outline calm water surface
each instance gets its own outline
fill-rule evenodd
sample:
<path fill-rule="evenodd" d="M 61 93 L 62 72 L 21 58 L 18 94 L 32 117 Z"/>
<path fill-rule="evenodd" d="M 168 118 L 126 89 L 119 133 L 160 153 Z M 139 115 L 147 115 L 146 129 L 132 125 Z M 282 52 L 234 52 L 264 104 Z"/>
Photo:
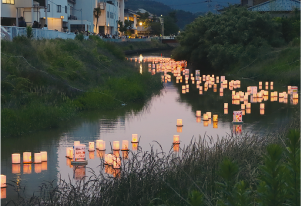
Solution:
<path fill-rule="evenodd" d="M 240 105 L 231 105 L 231 91 L 226 89 L 223 96 L 211 89 L 200 95 L 194 84 L 190 84 L 190 92 L 182 95 L 181 84 L 176 84 L 173 76 L 170 82 L 164 83 L 164 88 L 159 94 L 152 97 L 144 104 L 127 105 L 114 111 L 104 112 L 87 112 L 83 116 L 67 125 L 65 129 L 58 129 L 35 133 L 17 138 L 2 139 L 1 156 L 1 174 L 7 175 L 7 182 L 26 187 L 25 194 L 30 197 L 33 193 L 38 194 L 39 186 L 45 181 L 53 181 L 54 186 L 57 185 L 59 177 L 66 180 L 76 181 L 82 177 L 91 175 L 90 168 L 96 171 L 105 172 L 99 167 L 101 160 L 97 152 L 85 152 L 88 163 L 87 167 L 75 170 L 66 157 L 66 147 L 72 147 L 74 142 L 78 140 L 86 145 L 90 142 L 99 139 L 106 141 L 106 153 L 111 153 L 110 144 L 114 141 L 131 140 L 132 134 L 138 134 L 140 141 L 139 145 L 145 150 L 149 150 L 151 146 L 159 150 L 159 146 L 156 142 L 160 143 L 164 151 L 168 152 L 172 147 L 173 135 L 180 134 L 180 148 L 188 144 L 191 140 L 195 141 L 200 136 L 208 135 L 214 138 L 241 134 L 233 134 L 233 130 L 259 134 L 267 133 L 286 124 L 292 116 L 299 104 L 293 105 L 288 98 L 288 103 L 264 101 L 265 105 L 264 115 L 260 115 L 259 103 L 252 104 L 251 113 L 243 116 L 243 126 L 235 129 L 232 124 L 232 111 L 240 109 Z M 21 153 L 25 151 L 35 152 L 48 151 L 48 162 L 43 164 L 19 165 L 12 165 L 11 153 Z M 217 128 L 213 128 L 213 122 L 209 122 L 207 126 L 203 121 L 197 122 L 195 115 L 196 110 L 218 114 L 218 120 Z M 16 197 L 15 188 L 10 186 L 1 190 L 2 204 Z M 257 86 L 258 82 L 241 80 L 241 88 L 236 90 L 246 91 L 246 86 Z M 149 72 L 147 63 L 141 64 L 133 62 L 138 72 Z M 183 119 L 182 133 L 177 132 L 176 119 Z M 280 86 L 274 81 L 274 91 L 281 92 L 287 89 Z M 229 105 L 228 114 L 224 114 L 223 103 L 228 101 Z M 230 76 L 225 78 L 231 80 Z M 156 74 L 160 78 L 160 74 Z"/>

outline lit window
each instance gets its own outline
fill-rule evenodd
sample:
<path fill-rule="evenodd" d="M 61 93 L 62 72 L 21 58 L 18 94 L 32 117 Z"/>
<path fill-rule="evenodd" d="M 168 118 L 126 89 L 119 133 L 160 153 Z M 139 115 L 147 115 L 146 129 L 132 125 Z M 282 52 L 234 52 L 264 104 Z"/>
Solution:
<path fill-rule="evenodd" d="M 2 3 L 5 4 L 14 4 L 15 3 L 14 0 L 2 0 Z"/>

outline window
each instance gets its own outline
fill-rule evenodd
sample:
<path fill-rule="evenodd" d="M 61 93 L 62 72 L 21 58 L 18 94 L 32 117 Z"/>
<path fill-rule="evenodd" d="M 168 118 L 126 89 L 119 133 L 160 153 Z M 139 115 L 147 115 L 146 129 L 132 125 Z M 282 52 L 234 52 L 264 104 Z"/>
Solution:
<path fill-rule="evenodd" d="M 48 4 L 47 7 L 47 12 L 50 12 L 50 4 Z"/>
<path fill-rule="evenodd" d="M 110 12 L 110 18 L 113 19 L 114 19 L 114 13 L 112 12 Z"/>
<path fill-rule="evenodd" d="M 15 3 L 14 0 L 2 0 L 2 3 L 5 4 L 14 4 Z"/>
<path fill-rule="evenodd" d="M 109 18 L 109 12 L 107 10 L 107 18 Z"/>
<path fill-rule="evenodd" d="M 67 13 L 67 6 L 65 6 L 65 13 Z"/>
<path fill-rule="evenodd" d="M 57 5 L 57 12 L 60 13 L 61 13 L 61 5 Z"/>

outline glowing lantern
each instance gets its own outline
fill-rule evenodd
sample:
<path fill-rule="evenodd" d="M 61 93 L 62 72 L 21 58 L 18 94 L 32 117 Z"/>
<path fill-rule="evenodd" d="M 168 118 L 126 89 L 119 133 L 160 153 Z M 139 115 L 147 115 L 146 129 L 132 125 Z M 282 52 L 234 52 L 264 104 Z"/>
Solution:
<path fill-rule="evenodd" d="M 113 150 L 120 150 L 120 148 L 119 141 L 113 141 Z"/>
<path fill-rule="evenodd" d="M 244 110 L 245 108 L 245 104 L 241 104 L 241 109 Z"/>
<path fill-rule="evenodd" d="M 223 88 L 222 87 L 219 89 L 220 93 L 223 93 Z"/>
<path fill-rule="evenodd" d="M 186 94 L 186 90 L 182 90 L 182 94 Z"/>
<path fill-rule="evenodd" d="M 46 151 L 42 151 L 40 152 L 41 156 L 41 160 L 42 162 L 47 161 L 47 152 Z"/>
<path fill-rule="evenodd" d="M 128 140 L 123 140 L 122 143 L 122 151 L 127 151 L 128 149 Z"/>
<path fill-rule="evenodd" d="M 199 117 L 201 117 L 201 111 L 199 110 L 196 111 L 196 116 Z"/>
<path fill-rule="evenodd" d="M 182 121 L 182 119 L 177 119 L 177 125 L 176 126 L 178 127 L 182 127 L 183 126 Z"/>
<path fill-rule="evenodd" d="M 247 109 L 251 109 L 251 103 L 248 103 L 246 106 Z"/>
<path fill-rule="evenodd" d="M 20 153 L 15 153 L 13 154 L 12 155 L 12 163 L 15 164 L 19 164 L 20 162 Z"/>
<path fill-rule="evenodd" d="M 201 90 L 199 90 L 199 94 L 202 95 L 203 93 L 203 91 Z"/>
<path fill-rule="evenodd" d="M 74 153 L 73 154 L 73 149 L 71 146 L 68 151 L 68 157 L 71 159 L 73 159 Z"/>
<path fill-rule="evenodd" d="M 224 109 L 228 109 L 228 103 L 224 103 Z"/>
<path fill-rule="evenodd" d="M 201 86 L 200 85 L 199 90 L 203 90 L 203 86 Z"/>
<path fill-rule="evenodd" d="M 21 169 L 20 171 L 20 164 L 12 164 L 12 173 L 15 174 L 20 173 Z"/>
<path fill-rule="evenodd" d="M 28 164 L 28 163 L 32 163 L 31 156 L 31 152 L 23 152 L 23 163 Z"/>
<path fill-rule="evenodd" d="M 260 86 L 262 86 L 262 82 L 260 80 L 259 85 Z"/>
<path fill-rule="evenodd" d="M 3 188 L 7 186 L 6 183 L 6 175 L 1 175 L 1 188 Z"/>
<path fill-rule="evenodd" d="M 228 109 L 226 107 L 224 110 L 224 114 L 228 114 Z"/>
<path fill-rule="evenodd" d="M 95 151 L 94 142 L 89 142 L 89 147 L 88 151 L 90 152 Z"/>
<path fill-rule="evenodd" d="M 5 199 L 6 197 L 6 188 L 1 188 L 1 199 Z"/>
<path fill-rule="evenodd" d="M 203 121 L 208 121 L 208 114 L 206 113 L 204 114 L 203 115 Z"/>
<path fill-rule="evenodd" d="M 80 141 L 74 141 L 74 146 L 76 146 L 80 145 Z"/>
<path fill-rule="evenodd" d="M 185 90 L 186 88 L 186 86 L 184 85 L 182 85 L 182 90 Z"/>
<path fill-rule="evenodd" d="M 211 112 L 206 112 L 207 116 L 208 114 L 208 119 L 211 119 Z"/>
<path fill-rule="evenodd" d="M 179 135 L 174 135 L 173 138 L 173 144 L 180 144 Z"/>
<path fill-rule="evenodd" d="M 218 115 L 214 114 L 216 115 L 213 115 L 213 122 L 219 121 L 218 120 Z"/>
<path fill-rule="evenodd" d="M 31 169 L 31 164 L 23 164 L 23 174 L 31 174 L 32 168 Z"/>
<path fill-rule="evenodd" d="M 45 170 L 47 170 L 47 162 L 42 162 L 41 167 L 42 167 L 42 171 Z M 70 159 L 70 163 L 71 165 L 71 161 Z"/>
<path fill-rule="evenodd" d="M 251 113 L 251 109 L 246 109 L 246 113 L 249 114 Z"/>
<path fill-rule="evenodd" d="M 273 86 L 273 82 L 270 82 L 270 86 Z"/>
<path fill-rule="evenodd" d="M 245 115 L 245 110 L 242 110 L 242 115 Z"/>
<path fill-rule="evenodd" d="M 298 99 L 298 93 L 293 93 L 293 99 Z"/>
<path fill-rule="evenodd" d="M 101 140 L 99 140 L 98 143 L 98 150 L 103 151 L 107 150 L 105 148 L 105 141 Z M 97 141 L 97 140 L 96 139 L 96 141 Z"/>
<path fill-rule="evenodd" d="M 41 153 L 34 153 L 34 163 L 38 164 L 42 162 L 41 155 Z"/>
<path fill-rule="evenodd" d="M 138 134 L 132 134 L 132 143 L 138 143 Z"/>
<path fill-rule="evenodd" d="M 35 169 L 35 173 L 41 173 L 42 169 L 42 165 L 40 164 L 35 164 L 34 169 Z"/>
<path fill-rule="evenodd" d="M 293 99 L 293 105 L 297 105 L 298 103 L 298 99 Z"/>
<path fill-rule="evenodd" d="M 264 103 L 261 103 L 260 105 L 260 109 L 263 110 L 265 109 L 265 107 Z"/>
<path fill-rule="evenodd" d="M 105 154 L 105 164 L 112 165 L 113 163 L 113 155 L 111 154 Z"/>
<path fill-rule="evenodd" d="M 233 123 L 242 123 L 242 111 L 233 111 Z"/>
<path fill-rule="evenodd" d="M 264 96 L 268 96 L 268 91 L 264 91 Z"/>

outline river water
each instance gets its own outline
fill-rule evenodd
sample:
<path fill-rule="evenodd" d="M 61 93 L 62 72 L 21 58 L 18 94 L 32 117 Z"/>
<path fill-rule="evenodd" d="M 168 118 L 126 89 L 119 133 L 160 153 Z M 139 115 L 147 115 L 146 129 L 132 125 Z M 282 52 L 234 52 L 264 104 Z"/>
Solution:
<path fill-rule="evenodd" d="M 271 102 L 269 98 L 265 103 L 264 114 L 260 114 L 259 103 L 252 104 L 251 113 L 243 115 L 243 124 L 238 126 L 232 124 L 233 116 L 231 111 L 240 110 L 240 105 L 233 105 L 231 101 L 231 92 L 228 88 L 224 90 L 223 96 L 221 96 L 218 89 L 215 93 L 212 88 L 200 95 L 194 84 L 190 84 L 189 93 L 182 94 L 181 84 L 176 84 L 174 77 L 170 82 L 164 83 L 164 87 L 159 94 L 153 96 L 144 104 L 133 104 L 124 106 L 113 111 L 101 112 L 86 112 L 79 118 L 67 123 L 63 129 L 56 129 L 34 133 L 21 137 L 2 139 L 1 154 L 1 174 L 6 175 L 7 183 L 20 187 L 27 187 L 22 194 L 30 197 L 33 193 L 38 194 L 39 187 L 43 182 L 52 181 L 56 187 L 59 178 L 73 182 L 85 176 L 89 177 L 91 173 L 90 168 L 97 172 L 104 172 L 99 166 L 102 162 L 98 152 L 86 152 L 86 157 L 88 164 L 86 168 L 74 169 L 66 155 L 66 147 L 72 147 L 76 140 L 88 146 L 89 142 L 101 139 L 106 142 L 106 153 L 111 153 L 110 144 L 114 141 L 131 140 L 133 134 L 137 134 L 140 138 L 139 147 L 147 151 L 152 145 L 155 150 L 160 148 L 158 142 L 166 153 L 172 148 L 173 135 L 180 135 L 180 147 L 188 145 L 190 141 L 195 141 L 201 136 L 210 136 L 214 139 L 225 136 L 240 135 L 247 133 L 264 134 L 273 131 L 289 122 L 300 103 L 293 102 L 281 103 L 277 101 Z M 48 155 L 48 161 L 41 164 L 12 164 L 11 153 L 21 153 L 21 157 L 24 151 L 34 152 L 47 151 Z M 15 187 L 9 185 L 1 190 L 2 205 L 16 197 Z M 218 115 L 218 122 L 214 123 L 211 121 L 205 122 L 196 118 L 196 110 L 207 112 Z M 133 66 L 137 68 L 137 73 L 149 72 L 148 63 L 133 62 Z M 247 86 L 258 86 L 258 82 L 241 79 L 241 88 L 235 90 L 247 91 Z M 274 82 L 274 91 L 282 92 L 288 90 Z M 181 133 L 176 126 L 177 119 L 183 119 L 183 125 Z M 229 102 L 228 115 L 224 111 L 224 102 Z M 231 76 L 225 78 L 231 81 Z M 132 149 L 131 142 L 128 148 Z M 161 55 L 153 53 L 149 55 Z M 156 74 L 160 78 L 160 74 Z"/>

